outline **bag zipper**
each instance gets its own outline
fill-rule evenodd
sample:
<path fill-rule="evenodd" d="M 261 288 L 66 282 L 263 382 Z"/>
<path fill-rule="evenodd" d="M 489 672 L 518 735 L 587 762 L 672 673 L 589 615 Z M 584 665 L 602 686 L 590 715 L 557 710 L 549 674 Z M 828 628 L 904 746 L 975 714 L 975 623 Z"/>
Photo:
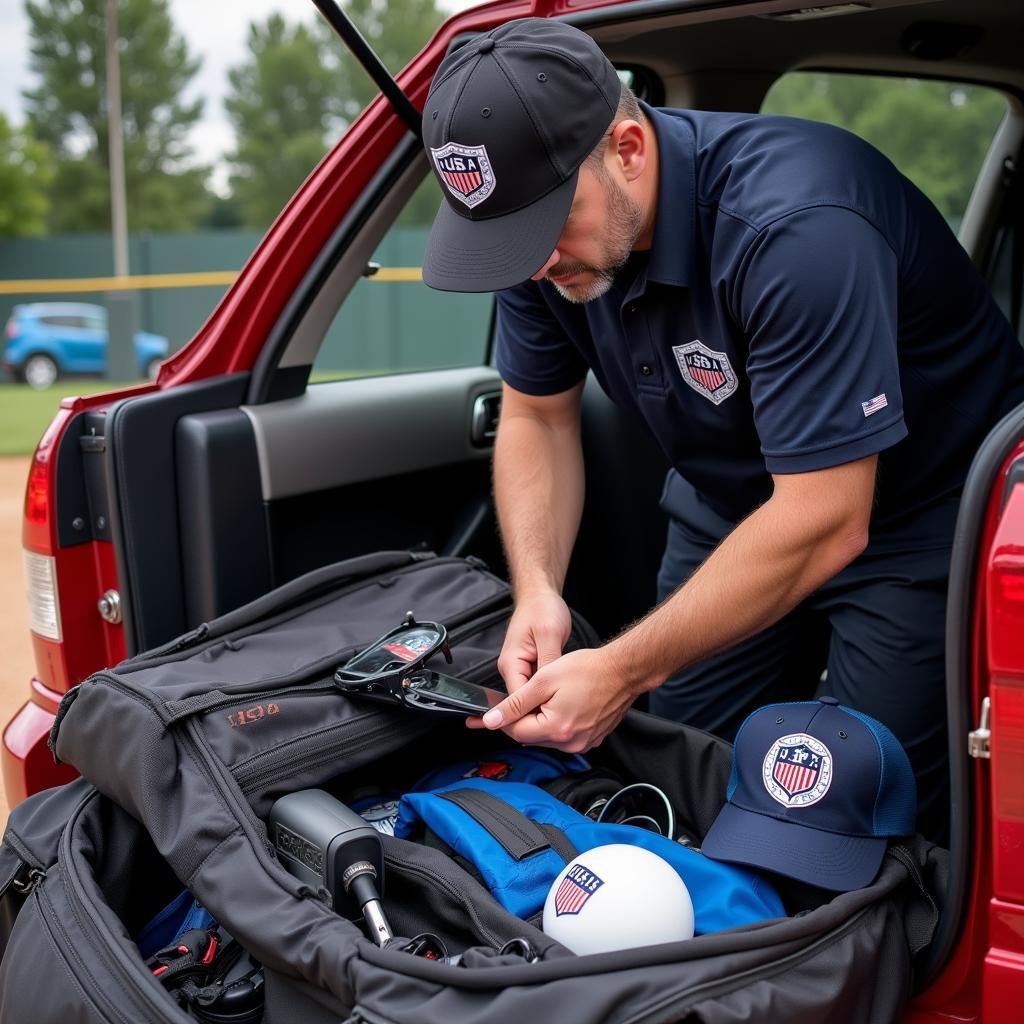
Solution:
<path fill-rule="evenodd" d="M 305 735 L 273 749 L 257 753 L 230 769 L 243 793 L 251 792 L 267 780 L 285 776 L 296 766 L 315 768 L 334 760 L 342 753 L 349 752 L 355 754 L 376 744 L 383 735 L 395 733 L 397 724 L 393 715 L 377 712 L 352 718 Z M 429 723 L 423 722 L 420 730 L 414 730 L 411 739 Z M 357 737 L 353 739 L 349 734 L 357 731 Z M 332 738 L 333 733 L 344 734 Z"/>
<path fill-rule="evenodd" d="M 29 897 L 45 875 L 45 866 L 31 853 L 10 826 L 3 838 L 2 844 L 12 850 L 16 859 L 14 868 L 0 883 L 0 900 L 9 890 L 25 898 Z"/>
<path fill-rule="evenodd" d="M 164 725 L 170 725 L 184 718 L 213 712 L 234 705 L 247 698 L 262 697 L 271 692 L 277 697 L 299 694 L 308 695 L 339 693 L 333 681 L 333 669 L 342 664 L 361 649 L 361 645 L 352 645 L 306 666 L 291 674 L 272 680 L 266 680 L 257 685 L 239 684 L 218 687 L 216 683 L 211 684 L 211 692 L 205 700 L 202 694 L 159 705 Z M 450 643 L 454 648 L 463 641 L 508 616 L 510 610 L 503 608 L 460 629 L 456 628 L 450 631 Z M 330 676 L 302 683 L 300 679 L 326 667 L 332 670 Z M 467 667 L 466 671 L 476 671 L 481 665 L 496 661 L 496 657 Z M 106 672 L 96 675 L 110 681 L 116 678 Z M 467 614 L 476 615 L 478 606 Z"/>
<path fill-rule="evenodd" d="M 394 715 L 385 711 L 375 711 L 307 733 L 267 750 L 259 752 L 234 765 L 230 770 L 244 793 L 257 788 L 265 781 L 287 773 L 298 764 L 314 768 L 331 761 L 346 750 L 357 754 L 377 741 L 381 733 L 394 733 L 397 723 Z M 507 610 L 503 609 L 450 634 L 453 648 L 471 636 L 483 631 L 507 616 Z M 331 681 L 280 691 L 276 696 L 338 693 Z M 237 697 L 227 701 L 220 700 L 210 705 L 204 712 L 237 703 Z M 331 738 L 340 731 L 347 736 L 352 729 L 360 730 L 359 739 Z M 496 657 L 468 667 L 467 671 L 478 670 L 481 665 L 496 662 Z M 413 739 L 422 729 L 410 730 Z M 310 760 L 310 752 L 319 755 Z"/>
<path fill-rule="evenodd" d="M 469 564 L 479 571 L 490 572 L 480 559 L 451 557 L 419 560 L 392 570 L 386 569 L 317 598 L 239 626 L 227 633 L 208 637 L 213 624 L 205 623 L 151 651 L 144 652 L 127 661 L 134 670 L 173 654 L 177 655 L 187 650 L 192 654 L 198 653 L 202 645 L 212 646 L 227 640 L 243 638 L 254 630 L 261 630 L 329 602 L 371 586 L 378 584 L 380 575 L 403 576 L 429 566 L 459 564 Z M 494 595 L 477 606 L 482 607 L 496 598 L 511 602 L 511 592 L 506 583 L 506 593 Z"/>
<path fill-rule="evenodd" d="M 906 870 L 912 881 L 929 906 L 936 918 L 940 912 L 932 895 L 926 887 L 920 873 L 919 867 L 908 850 L 902 846 L 893 844 L 889 848 L 887 853 L 899 862 Z"/>
<path fill-rule="evenodd" d="M 189 721 L 179 733 L 182 744 L 204 776 L 211 790 L 229 805 L 229 810 L 255 849 L 261 849 L 276 861 L 276 855 L 265 828 L 247 801 L 239 799 L 236 791 L 237 785 L 227 769 L 215 754 L 195 721 Z"/>
<path fill-rule="evenodd" d="M 55 950 L 62 957 L 66 970 L 76 984 L 79 998 L 85 1001 L 97 1018 L 121 1024 L 137 1024 L 121 1014 L 102 991 L 94 986 L 87 987 L 74 969 L 74 965 L 80 963 L 80 956 L 74 948 L 72 941 L 65 931 L 56 910 L 48 899 L 43 899 L 42 890 L 35 888 L 33 895 L 36 913 Z M 105 1012 L 94 997 L 96 992 L 100 994 L 105 1005 L 111 1008 L 112 1015 Z"/>
<path fill-rule="evenodd" d="M 60 846 L 60 862 L 66 890 L 78 921 L 96 940 L 90 949 L 102 958 L 106 966 L 118 975 L 146 1010 L 152 1012 L 152 1020 L 162 1024 L 172 1019 L 168 1013 L 168 1007 L 157 999 L 116 952 L 122 941 L 110 931 L 88 899 L 80 875 L 77 863 L 72 853 L 71 840 L 75 825 L 87 806 L 99 794 L 94 792 L 81 802 L 73 812 L 61 835 Z M 137 1019 L 130 1016 L 121 1016 L 120 1009 L 111 1002 L 118 1019 L 130 1024 L 137 1024 Z M 54 919 L 62 931 L 58 916 L 47 898 Z M 73 957 L 65 957 L 70 962 L 77 962 L 80 955 L 76 953 Z M 145 965 L 138 959 L 139 971 L 145 971 Z M 66 944 L 72 945 L 65 933 Z M 101 992 L 106 1000 L 107 995 Z"/>
<path fill-rule="evenodd" d="M 27 899 L 45 877 L 45 871 L 31 866 L 20 859 L 14 871 L 0 886 L 0 898 L 4 897 L 9 890 L 13 893 Z"/>
<path fill-rule="evenodd" d="M 181 651 L 198 644 L 205 640 L 210 631 L 210 623 L 204 622 L 193 629 L 161 645 L 147 650 L 127 659 L 122 663 L 136 667 Z"/>

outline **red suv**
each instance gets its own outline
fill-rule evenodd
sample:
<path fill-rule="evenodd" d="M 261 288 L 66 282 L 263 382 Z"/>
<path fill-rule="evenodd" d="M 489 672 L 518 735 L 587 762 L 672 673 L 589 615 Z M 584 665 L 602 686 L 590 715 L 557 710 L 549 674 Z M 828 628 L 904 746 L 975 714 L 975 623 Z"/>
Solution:
<path fill-rule="evenodd" d="M 23 533 L 37 670 L 28 701 L 3 733 L 3 775 L 10 802 L 67 777 L 50 757 L 45 740 L 61 695 L 89 673 L 139 650 L 160 644 L 317 566 L 373 549 L 421 547 L 448 554 L 475 554 L 500 567 L 489 489 L 489 453 L 498 407 L 499 381 L 490 359 L 491 297 L 429 293 L 419 280 L 417 255 L 389 244 L 390 230 L 410 203 L 440 202 L 415 129 L 433 73 L 448 49 L 513 17 L 561 17 L 593 35 L 643 98 L 660 105 L 757 111 L 794 75 L 813 73 L 825 90 L 861 75 L 946 84 L 951 116 L 971 90 L 986 89 L 1000 99 L 986 154 L 978 154 L 970 200 L 955 215 L 962 240 L 1018 329 L 1024 280 L 1024 67 L 1024 5 L 1003 0 L 823 0 L 801 9 L 790 0 L 503 0 L 452 17 L 397 78 L 403 93 L 378 96 L 316 168 L 271 227 L 236 281 L 191 343 L 162 365 L 158 381 L 126 391 L 65 401 L 35 453 L 27 488 Z M 949 880 L 939 927 L 906 1020 L 1019 1022 L 1024 990 L 1024 408 L 1003 419 L 978 452 L 963 497 L 954 550 L 946 631 L 953 825 Z M 651 606 L 663 528 L 656 501 L 664 469 L 661 455 L 588 384 L 584 424 L 588 501 L 567 587 L 568 598 L 606 635 Z M 956 138 L 929 137 L 919 144 L 970 161 Z M 316 2 L 340 26 L 333 2 Z"/>

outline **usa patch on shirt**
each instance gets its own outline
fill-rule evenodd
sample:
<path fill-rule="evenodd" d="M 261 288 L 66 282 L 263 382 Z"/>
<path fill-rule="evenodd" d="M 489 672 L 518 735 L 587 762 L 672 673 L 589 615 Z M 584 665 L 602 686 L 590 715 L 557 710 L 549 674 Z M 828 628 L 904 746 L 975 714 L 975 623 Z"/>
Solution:
<path fill-rule="evenodd" d="M 886 407 L 888 403 L 886 395 L 887 394 L 883 393 L 867 401 L 861 403 L 864 416 L 867 417 Z"/>
<path fill-rule="evenodd" d="M 442 147 L 430 149 L 439 175 L 450 193 L 471 209 L 485 200 L 494 191 L 496 179 L 484 146 L 466 146 L 455 143 L 449 143 Z"/>
<path fill-rule="evenodd" d="M 688 344 L 672 347 L 684 381 L 694 390 L 717 406 L 737 390 L 738 380 L 726 354 L 711 349 L 696 338 Z"/>

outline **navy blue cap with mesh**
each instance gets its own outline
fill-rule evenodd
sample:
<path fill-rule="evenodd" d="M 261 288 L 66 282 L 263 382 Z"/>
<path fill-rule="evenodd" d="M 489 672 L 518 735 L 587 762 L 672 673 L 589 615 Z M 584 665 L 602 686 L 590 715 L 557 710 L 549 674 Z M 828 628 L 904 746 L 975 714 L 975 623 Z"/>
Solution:
<path fill-rule="evenodd" d="M 835 698 L 825 697 L 815 701 L 773 704 L 756 710 L 745 720 L 736 737 L 727 801 L 701 846 L 706 857 L 757 867 L 834 891 L 848 891 L 869 885 L 878 873 L 889 839 L 913 835 L 917 804 L 915 780 L 907 755 L 891 731 L 872 717 L 839 704 Z"/>

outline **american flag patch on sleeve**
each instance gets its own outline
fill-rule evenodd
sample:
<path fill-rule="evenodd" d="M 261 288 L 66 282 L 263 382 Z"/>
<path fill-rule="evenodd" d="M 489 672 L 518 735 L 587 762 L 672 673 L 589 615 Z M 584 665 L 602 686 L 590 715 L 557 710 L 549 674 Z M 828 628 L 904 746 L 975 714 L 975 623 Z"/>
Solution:
<path fill-rule="evenodd" d="M 886 407 L 888 403 L 886 393 L 881 394 L 861 403 L 864 416 L 867 417 Z"/>

